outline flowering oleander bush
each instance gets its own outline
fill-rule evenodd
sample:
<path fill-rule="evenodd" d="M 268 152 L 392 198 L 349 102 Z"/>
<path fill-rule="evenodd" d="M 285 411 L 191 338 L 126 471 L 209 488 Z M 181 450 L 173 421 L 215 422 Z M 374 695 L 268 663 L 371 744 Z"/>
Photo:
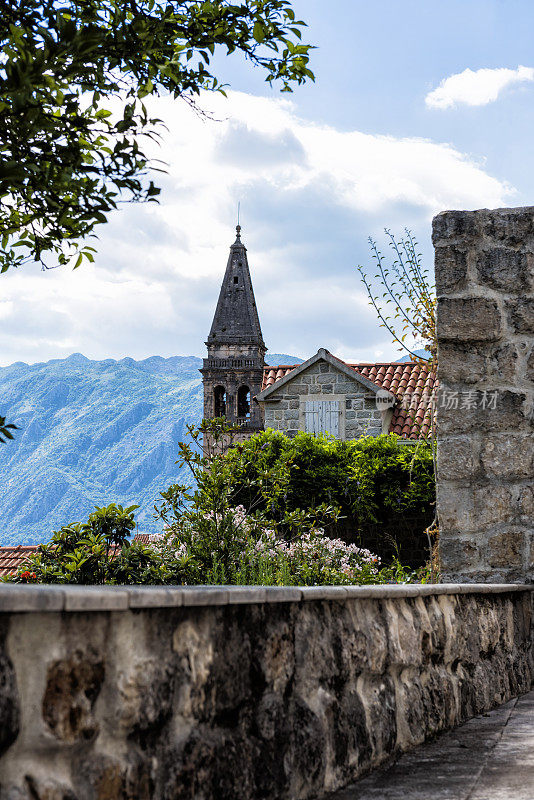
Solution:
<path fill-rule="evenodd" d="M 293 519 L 293 536 L 285 539 L 272 522 L 258 516 L 248 516 L 244 507 L 240 506 L 218 515 L 207 515 L 202 525 L 193 517 L 175 522 L 154 543 L 170 571 L 181 575 L 187 583 L 199 583 L 283 585 L 300 585 L 374 583 L 380 578 L 379 559 L 368 551 L 326 536 L 323 529 L 314 526 L 312 517 L 301 517 L 296 524 Z"/>

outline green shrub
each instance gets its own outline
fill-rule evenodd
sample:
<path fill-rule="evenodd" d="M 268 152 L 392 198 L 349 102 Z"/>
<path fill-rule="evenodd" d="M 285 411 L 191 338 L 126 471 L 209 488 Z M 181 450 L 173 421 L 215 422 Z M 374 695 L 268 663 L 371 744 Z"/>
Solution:
<path fill-rule="evenodd" d="M 270 469 L 275 476 L 282 467 L 289 476 L 283 491 L 268 496 L 268 500 L 256 506 L 277 518 L 294 509 L 313 509 L 324 503 L 337 507 L 343 516 L 351 517 L 358 531 L 370 523 L 390 522 L 431 512 L 435 499 L 435 486 L 432 449 L 430 443 L 420 442 L 416 446 L 403 444 L 396 435 L 384 435 L 345 442 L 327 437 L 301 433 L 292 438 L 270 429 L 252 437 L 246 442 L 231 449 L 226 456 L 229 479 L 236 504 L 247 506 L 252 500 L 252 491 L 257 479 L 268 482 Z"/>
<path fill-rule="evenodd" d="M 228 509 L 217 514 L 206 514 L 195 507 L 172 523 L 156 544 L 169 570 L 186 578 L 186 582 L 193 584 L 267 585 L 370 584 L 379 580 L 379 559 L 368 551 L 325 535 L 323 529 L 314 526 L 309 515 L 293 516 L 291 522 L 293 534 L 290 540 L 281 535 L 273 522 L 256 515 L 247 515 L 243 506 Z"/>
<path fill-rule="evenodd" d="M 136 541 L 130 543 L 127 538 L 135 527 L 134 512 L 138 506 L 124 507 L 112 504 L 103 508 L 96 507 L 86 523 L 73 523 L 55 531 L 49 543 L 40 546 L 38 552 L 29 558 L 17 574 L 8 578 L 11 582 L 22 583 L 73 584 L 151 584 L 165 582 L 167 572 L 158 553 Z"/>

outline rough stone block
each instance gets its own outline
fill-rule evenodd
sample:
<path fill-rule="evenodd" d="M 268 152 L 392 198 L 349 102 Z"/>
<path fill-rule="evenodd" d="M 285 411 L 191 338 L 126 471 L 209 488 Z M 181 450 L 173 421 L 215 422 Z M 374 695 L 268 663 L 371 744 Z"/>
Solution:
<path fill-rule="evenodd" d="M 472 437 L 466 435 L 449 438 L 438 439 L 438 462 L 439 466 L 438 479 L 445 481 L 455 481 L 459 480 L 470 481 L 479 473 L 480 467 L 477 452 L 477 442 Z"/>
<path fill-rule="evenodd" d="M 478 236 L 480 229 L 479 217 L 477 217 L 477 212 L 453 211 L 445 211 L 434 217 L 432 225 L 432 240 L 436 248 L 440 243 L 448 244 L 456 240 L 465 241 L 469 244 L 472 244 L 474 238 Z"/>
<path fill-rule="evenodd" d="M 518 346 L 514 343 L 508 343 L 494 345 L 488 348 L 485 373 L 484 377 L 498 385 L 503 382 L 512 383 L 517 382 L 517 368 L 519 360 Z"/>
<path fill-rule="evenodd" d="M 474 494 L 473 489 L 439 480 L 437 494 L 437 501 L 440 524 L 444 531 L 456 531 L 477 532 L 477 523 L 474 510 Z"/>
<path fill-rule="evenodd" d="M 524 521 L 532 523 L 533 532 L 534 534 L 534 487 L 530 485 L 519 488 L 519 502 L 520 512 Z"/>
<path fill-rule="evenodd" d="M 489 434 L 484 437 L 481 449 L 481 463 L 486 475 L 492 478 L 508 479 L 525 478 L 534 475 L 534 438 L 530 433 L 520 434 L 505 433 L 507 434 Z"/>
<path fill-rule="evenodd" d="M 484 379 L 486 374 L 486 359 L 484 354 L 477 352 L 474 346 L 464 346 L 463 344 L 439 341 L 438 358 L 440 380 L 450 383 L 465 383 L 469 385 L 478 383 Z"/>
<path fill-rule="evenodd" d="M 297 410 L 288 410 L 284 412 L 284 419 L 287 421 L 294 420 L 298 420 L 299 418 L 299 411 Z"/>
<path fill-rule="evenodd" d="M 288 392 L 295 396 L 305 395 L 309 393 L 313 388 L 313 386 L 300 382 L 291 382 L 286 388 Z"/>
<path fill-rule="evenodd" d="M 456 531 L 448 530 L 440 536 L 439 546 L 441 559 L 447 570 L 447 574 L 465 574 L 465 572 L 476 569 L 480 564 L 480 553 L 476 538 L 461 537 Z"/>
<path fill-rule="evenodd" d="M 488 542 L 488 562 L 491 567 L 504 567 L 510 569 L 516 568 L 520 570 L 523 565 L 523 554 L 525 543 L 524 529 L 520 528 L 512 528 L 508 527 L 491 537 Z"/>
<path fill-rule="evenodd" d="M 458 341 L 463 342 L 494 341 L 500 338 L 502 334 L 502 324 L 500 311 L 496 301 L 480 297 L 468 298 L 453 298 L 443 297 L 438 302 L 437 316 L 440 341 Z"/>
<path fill-rule="evenodd" d="M 439 296 L 446 293 L 458 291 L 465 288 L 467 284 L 467 253 L 465 248 L 460 249 L 458 246 L 448 244 L 437 246 L 435 250 L 435 254 L 436 264 L 440 266 L 436 270 L 436 291 Z"/>
<path fill-rule="evenodd" d="M 411 601 L 407 600 L 388 600 L 383 603 L 387 621 L 386 625 L 388 632 L 388 661 L 397 668 L 406 667 L 410 665 L 421 665 L 423 661 L 422 637 L 424 632 L 421 625 L 421 619 L 415 623 Z"/>
<path fill-rule="evenodd" d="M 331 368 L 329 366 L 323 363 L 317 362 L 306 369 L 305 374 L 308 375 L 317 375 L 321 373 L 321 371 L 327 371 Z M 321 370 L 322 366 L 328 368 L 325 370 Z"/>
<path fill-rule="evenodd" d="M 442 383 L 438 392 L 436 407 L 437 411 L 438 436 L 449 436 L 484 430 L 489 432 L 511 430 L 509 431 L 528 430 L 532 422 L 532 410 L 528 407 L 526 393 L 495 389 L 477 391 L 475 399 L 477 403 L 469 407 L 462 407 L 463 391 L 461 384 L 448 386 Z"/>
<path fill-rule="evenodd" d="M 350 440 L 359 438 L 363 435 L 366 435 L 366 431 L 365 426 L 351 423 L 346 425 L 345 432 L 345 436 L 347 440 Z"/>
<path fill-rule="evenodd" d="M 363 396 L 368 390 L 356 381 L 350 381 L 344 375 L 339 375 L 336 388 L 336 392 L 343 394 L 351 395 L 354 397 Z"/>
<path fill-rule="evenodd" d="M 368 426 L 364 431 L 364 435 L 375 437 L 379 436 L 382 432 L 382 431 L 381 427 Z"/>
<path fill-rule="evenodd" d="M 506 208 L 478 213 L 481 221 L 481 233 L 486 237 L 509 247 L 514 248 L 521 246 L 532 251 L 534 247 L 534 213 L 532 208 L 526 207 L 524 208 Z"/>
<path fill-rule="evenodd" d="M 530 265 L 528 255 L 524 252 L 501 247 L 495 247 L 478 252 L 476 267 L 479 285 L 507 293 L 515 293 L 520 294 L 528 291 L 531 285 Z"/>
<path fill-rule="evenodd" d="M 528 358 L 527 363 L 526 374 L 526 378 L 531 381 L 534 381 L 534 348 L 533 348 Z"/>
<path fill-rule="evenodd" d="M 508 316 L 509 323 L 515 334 L 534 334 L 534 298 L 526 298 L 525 297 L 506 301 L 506 309 Z"/>
<path fill-rule="evenodd" d="M 476 486 L 473 491 L 473 501 L 474 515 L 477 525 L 480 530 L 503 523 L 510 523 L 516 520 L 520 514 L 520 502 L 519 493 L 513 486 L 492 484 L 488 486 Z"/>

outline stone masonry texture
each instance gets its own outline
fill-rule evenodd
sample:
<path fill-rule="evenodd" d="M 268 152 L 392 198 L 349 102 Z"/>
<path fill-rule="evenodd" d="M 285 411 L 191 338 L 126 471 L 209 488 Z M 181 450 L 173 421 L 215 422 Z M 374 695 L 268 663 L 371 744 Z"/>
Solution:
<path fill-rule="evenodd" d="M 443 580 L 486 582 L 531 582 L 534 578 L 534 207 L 467 212 L 453 211 L 441 213 L 433 221 L 437 297 L 438 374 L 440 386 L 437 403 L 438 455 L 438 510 L 440 525 L 440 545 Z"/>
<path fill-rule="evenodd" d="M 305 429 L 304 403 L 309 400 L 338 400 L 340 405 L 339 438 L 348 440 L 367 435 L 376 436 L 383 432 L 383 413 L 377 407 L 374 396 L 369 390 L 356 380 L 350 380 L 346 375 L 325 362 L 317 362 L 270 396 L 269 400 L 264 402 L 265 428 L 271 428 L 292 436 Z"/>
<path fill-rule="evenodd" d="M 28 610 L 39 605 L 38 593 L 21 594 L 24 612 L 0 612 L 0 799 L 5 800 L 309 800 L 348 785 L 369 768 L 478 713 L 485 712 L 530 689 L 533 676 L 533 592 L 527 587 L 449 587 L 361 587 L 368 593 L 328 587 L 286 591 L 301 597 L 300 601 L 284 601 L 284 589 L 272 594 L 279 602 L 247 602 L 257 590 L 244 587 L 212 594 L 226 605 L 208 605 L 211 591 L 134 590 L 128 607 L 126 592 L 117 588 L 110 611 L 107 592 L 65 589 L 65 594 L 47 595 L 50 611 Z"/>

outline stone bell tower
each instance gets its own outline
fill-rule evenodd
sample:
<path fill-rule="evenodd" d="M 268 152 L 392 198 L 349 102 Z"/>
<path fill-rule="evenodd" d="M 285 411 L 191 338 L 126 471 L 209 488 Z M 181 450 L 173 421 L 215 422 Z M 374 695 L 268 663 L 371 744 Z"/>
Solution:
<path fill-rule="evenodd" d="M 236 225 L 237 237 L 231 248 L 211 329 L 207 340 L 208 356 L 203 362 L 202 372 L 204 392 L 204 418 L 226 417 L 229 423 L 240 425 L 243 430 L 243 436 L 236 436 L 237 441 L 263 429 L 263 421 L 261 408 L 254 398 L 261 390 L 266 349 L 261 330 L 247 258 L 247 251 L 240 238 L 241 225 Z"/>

